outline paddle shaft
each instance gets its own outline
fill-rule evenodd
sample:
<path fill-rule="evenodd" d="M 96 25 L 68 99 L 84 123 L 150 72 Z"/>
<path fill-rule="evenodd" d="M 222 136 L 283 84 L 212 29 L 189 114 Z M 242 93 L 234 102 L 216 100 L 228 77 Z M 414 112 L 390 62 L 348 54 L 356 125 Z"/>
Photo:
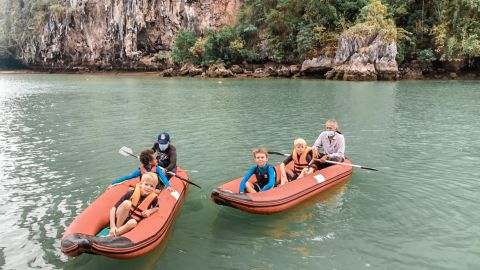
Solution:
<path fill-rule="evenodd" d="M 180 176 L 173 172 L 169 171 L 166 170 L 166 173 L 170 174 L 177 177 L 178 178 L 199 188 L 201 189 L 202 188 L 198 185 Z M 127 151 L 123 151 L 125 150 L 121 151 L 129 155 L 138 159 L 138 156 L 135 155 Z M 160 166 L 159 166 L 162 170 L 164 169 L 166 168 L 164 168 Z"/>
<path fill-rule="evenodd" d="M 379 171 L 378 170 L 374 168 L 366 167 L 358 165 L 346 163 L 333 161 L 327 160 L 324 161 L 327 163 L 340 165 L 344 165 L 358 168 L 375 171 Z M 291 155 L 279 152 L 273 151 L 268 151 L 269 154 L 272 154 L 284 156 L 289 156 Z M 315 159 L 314 160 L 318 161 L 321 159 Z"/>
<path fill-rule="evenodd" d="M 333 161 L 329 160 L 325 160 L 326 163 L 341 165 L 343 165 L 359 168 L 368 170 L 377 171 L 378 171 L 377 169 L 373 168 L 366 167 L 358 165 L 346 163 Z M 320 161 L 320 159 L 319 159 L 315 159 L 313 160 Z"/>

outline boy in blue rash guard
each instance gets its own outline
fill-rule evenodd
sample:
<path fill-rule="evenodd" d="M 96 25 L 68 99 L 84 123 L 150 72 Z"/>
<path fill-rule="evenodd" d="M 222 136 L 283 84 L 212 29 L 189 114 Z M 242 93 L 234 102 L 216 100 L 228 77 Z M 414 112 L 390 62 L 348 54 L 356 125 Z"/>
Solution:
<path fill-rule="evenodd" d="M 157 164 L 156 153 L 151 149 L 146 149 L 140 153 L 139 159 L 142 164 L 138 169 L 131 174 L 118 179 L 112 182 L 109 188 L 114 185 L 118 184 L 127 180 L 138 177 L 148 172 L 157 173 L 161 181 L 157 185 L 155 191 L 156 193 L 160 193 L 161 188 L 163 184 L 169 191 L 173 191 L 165 175 Z"/>
<path fill-rule="evenodd" d="M 249 193 L 254 193 L 268 190 L 274 187 L 275 181 L 275 169 L 267 164 L 268 160 L 268 154 L 267 149 L 263 148 L 257 148 L 252 151 L 253 157 L 257 165 L 250 168 L 250 169 L 247 173 L 242 180 L 240 184 L 240 193 L 244 193 L 245 191 Z M 252 175 L 256 175 L 256 182 L 254 183 L 248 182 L 248 180 Z"/>

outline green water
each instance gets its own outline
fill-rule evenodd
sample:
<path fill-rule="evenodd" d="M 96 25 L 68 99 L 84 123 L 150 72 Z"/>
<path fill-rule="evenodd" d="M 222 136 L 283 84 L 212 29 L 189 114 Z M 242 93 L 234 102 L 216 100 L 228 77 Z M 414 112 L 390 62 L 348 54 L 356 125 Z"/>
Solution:
<path fill-rule="evenodd" d="M 480 83 L 476 81 L 354 82 L 310 80 L 214 80 L 147 77 L 72 75 L 0 75 L 0 199 L 3 203 L 0 209 L 0 269 L 340 269 L 480 269 L 480 170 L 480 126 L 477 119 L 480 112 Z M 170 132 L 173 144 L 177 147 L 180 165 L 188 171 L 192 181 L 203 186 L 202 191 L 192 186 L 167 244 L 138 259 L 123 262 L 90 254 L 68 259 L 59 249 L 61 236 L 71 221 L 115 179 L 132 172 L 138 165 L 135 160 L 118 155 L 118 149 L 125 145 L 137 152 L 150 147 L 161 129 Z M 210 191 L 222 183 L 243 175 L 252 164 L 250 152 L 253 147 L 264 146 L 273 151 L 288 151 L 296 137 L 302 137 L 312 144 L 328 118 L 336 118 L 346 138 L 346 155 L 356 164 L 377 168 L 379 172 L 355 169 L 351 180 L 291 210 L 272 216 L 258 216 L 215 205 L 210 200 Z M 282 157 L 270 156 L 270 163 L 281 163 Z"/>

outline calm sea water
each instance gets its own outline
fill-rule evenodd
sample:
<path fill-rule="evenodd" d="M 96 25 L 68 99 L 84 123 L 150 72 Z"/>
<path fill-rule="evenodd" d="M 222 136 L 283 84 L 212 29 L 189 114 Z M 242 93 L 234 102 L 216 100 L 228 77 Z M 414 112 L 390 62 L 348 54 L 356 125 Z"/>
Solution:
<path fill-rule="evenodd" d="M 246 80 L 164 79 L 153 76 L 34 75 L 0 75 L 0 225 L 0 269 L 337 269 L 480 269 L 480 127 L 478 120 L 480 109 L 480 83 L 476 81 L 354 82 L 310 80 Z M 130 173 L 138 166 L 137 161 L 118 155 L 119 147 L 128 146 L 137 152 L 150 147 L 161 129 L 170 132 L 173 144 L 177 147 L 180 165 L 188 171 L 192 181 L 203 186 L 202 191 L 192 186 L 167 244 L 138 259 L 122 261 L 91 255 L 69 258 L 62 254 L 59 248 L 61 236 L 71 221 L 115 179 Z M 329 118 L 336 118 L 346 138 L 346 155 L 356 164 L 377 168 L 379 172 L 355 169 L 351 180 L 291 210 L 272 216 L 259 216 L 212 204 L 209 197 L 211 189 L 224 182 L 240 176 L 253 164 L 249 153 L 253 147 L 264 146 L 273 151 L 289 151 L 295 138 L 302 137 L 311 145 Z M 270 156 L 270 163 L 282 162 L 282 157 Z"/>

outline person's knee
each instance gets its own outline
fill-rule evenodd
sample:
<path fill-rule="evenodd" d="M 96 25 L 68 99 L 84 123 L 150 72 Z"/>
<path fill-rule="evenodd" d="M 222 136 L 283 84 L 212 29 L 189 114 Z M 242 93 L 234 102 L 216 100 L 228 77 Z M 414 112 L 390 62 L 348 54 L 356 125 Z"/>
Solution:
<path fill-rule="evenodd" d="M 129 220 L 126 224 L 130 227 L 134 227 L 136 226 L 138 222 L 134 219 L 133 218 Z"/>
<path fill-rule="evenodd" d="M 119 208 L 123 209 L 127 209 L 129 210 L 131 208 L 132 204 L 133 203 L 129 200 L 126 200 L 120 204 Z"/>
<path fill-rule="evenodd" d="M 290 171 L 288 175 L 288 180 L 291 181 L 296 180 L 299 176 L 296 172 Z"/>

